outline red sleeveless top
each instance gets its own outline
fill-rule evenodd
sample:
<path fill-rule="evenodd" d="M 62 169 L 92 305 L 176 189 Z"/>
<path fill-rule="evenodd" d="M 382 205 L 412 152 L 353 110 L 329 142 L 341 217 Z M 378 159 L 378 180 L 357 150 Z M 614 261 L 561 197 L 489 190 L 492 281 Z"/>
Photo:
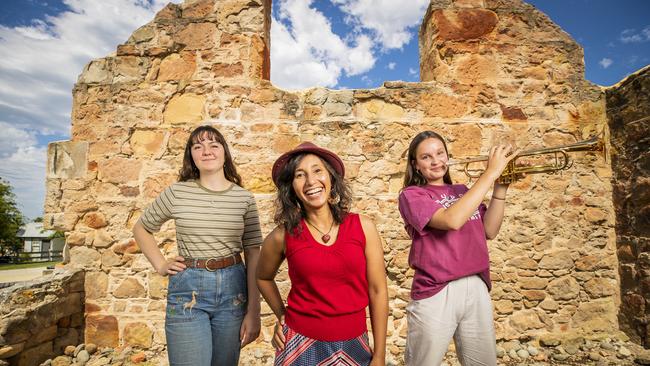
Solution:
<path fill-rule="evenodd" d="M 285 251 L 288 264 L 288 271 L 292 286 L 288 296 L 285 317 L 286 324 L 295 331 L 310 338 L 322 341 L 338 341 L 352 339 L 367 331 L 365 309 L 369 303 L 368 285 L 366 271 L 365 247 L 366 241 L 358 214 L 347 214 L 340 226 L 337 240 L 330 246 L 322 245 L 315 240 L 308 229 L 304 220 L 300 221 L 301 233 L 296 235 L 285 234 Z"/>

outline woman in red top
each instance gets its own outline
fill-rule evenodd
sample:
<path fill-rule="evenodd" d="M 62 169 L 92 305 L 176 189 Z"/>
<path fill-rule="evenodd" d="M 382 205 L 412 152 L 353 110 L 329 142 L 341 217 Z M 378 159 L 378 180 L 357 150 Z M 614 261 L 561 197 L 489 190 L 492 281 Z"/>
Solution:
<path fill-rule="evenodd" d="M 373 222 L 367 217 L 349 212 L 351 201 L 351 193 L 344 180 L 345 169 L 341 159 L 335 154 L 306 141 L 278 158 L 273 166 L 272 177 L 278 189 L 274 221 L 278 225 L 264 240 L 257 270 L 258 288 L 277 317 L 277 321 L 272 342 L 277 351 L 275 365 L 290 366 L 312 366 L 317 364 L 384 365 L 388 309 L 387 288 L 381 240 Z M 285 257 L 288 263 L 288 270 L 292 285 L 285 306 L 274 278 Z M 365 310 L 369 304 L 374 348 L 370 349 L 368 341 Z"/>

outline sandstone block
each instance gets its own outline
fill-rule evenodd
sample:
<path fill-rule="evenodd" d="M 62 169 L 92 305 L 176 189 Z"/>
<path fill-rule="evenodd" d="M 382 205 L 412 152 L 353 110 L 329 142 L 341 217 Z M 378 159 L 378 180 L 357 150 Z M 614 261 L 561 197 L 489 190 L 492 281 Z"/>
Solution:
<path fill-rule="evenodd" d="M 522 333 L 528 330 L 535 329 L 543 328 L 544 326 L 540 319 L 538 314 L 533 310 L 521 310 L 515 312 L 508 318 L 508 322 L 511 327 L 517 331 Z"/>
<path fill-rule="evenodd" d="M 373 120 L 401 120 L 405 115 L 405 111 L 401 106 L 390 103 L 386 103 L 385 101 L 378 99 L 372 99 L 372 100 L 356 105 L 356 115 L 361 118 Z"/>
<path fill-rule="evenodd" d="M 86 344 L 93 343 L 100 347 L 116 347 L 119 342 L 119 336 L 118 323 L 117 319 L 113 316 L 89 315 L 86 318 L 85 341 Z"/>
<path fill-rule="evenodd" d="M 188 123 L 195 123 L 203 120 L 205 102 L 206 100 L 204 96 L 191 93 L 188 93 L 174 96 L 167 104 L 163 115 L 165 123 L 173 124 Z"/>
<path fill-rule="evenodd" d="M 87 164 L 88 142 L 84 141 L 61 141 L 48 144 L 47 179 L 58 178 L 63 178 L 68 179 L 85 177 L 87 172 Z"/>
<path fill-rule="evenodd" d="M 190 79 L 196 70 L 196 63 L 194 53 L 184 53 L 181 55 L 177 54 L 173 54 L 167 57 L 161 62 L 158 74 L 158 81 L 166 81 Z"/>
<path fill-rule="evenodd" d="M 113 237 L 105 230 L 98 230 L 96 231 L 95 232 L 94 239 L 92 243 L 93 247 L 98 248 L 105 248 L 111 245 L 114 241 Z"/>
<path fill-rule="evenodd" d="M 438 10 L 433 13 L 432 19 L 438 32 L 438 37 L 443 41 L 450 41 L 467 40 L 480 38 L 492 32 L 497 24 L 498 16 L 493 11 L 485 9 L 463 9 L 453 10 Z"/>
<path fill-rule="evenodd" d="M 100 254 L 96 250 L 82 246 L 70 248 L 70 263 L 73 267 L 94 268 L 99 264 Z"/>
<path fill-rule="evenodd" d="M 580 304 L 571 319 L 571 324 L 573 327 L 581 329 L 586 332 L 591 332 L 602 331 L 606 332 L 616 328 L 617 324 L 616 319 L 616 312 L 615 305 L 610 299 L 600 299 L 591 302 L 587 302 Z"/>
<path fill-rule="evenodd" d="M 547 253 L 546 253 L 539 263 L 539 268 L 549 270 L 568 270 L 574 267 L 574 263 L 568 250 L 559 250 Z"/>
<path fill-rule="evenodd" d="M 526 256 L 521 256 L 512 259 L 507 262 L 508 265 L 516 268 L 530 270 L 536 270 L 538 266 L 536 261 Z"/>
<path fill-rule="evenodd" d="M 213 65 L 212 70 L 214 77 L 221 77 L 228 78 L 235 77 L 243 75 L 244 69 L 243 64 L 240 62 L 231 64 L 225 63 L 217 63 Z"/>
<path fill-rule="evenodd" d="M 0 348 L 0 359 L 6 359 L 15 355 L 19 353 L 24 349 L 25 343 L 23 342 L 24 343 L 20 343 L 9 345 L 5 345 L 1 347 Z"/>
<path fill-rule="evenodd" d="M 135 130 L 129 140 L 130 146 L 136 156 L 153 156 L 158 154 L 165 146 L 163 145 L 164 139 L 164 134 L 161 132 L 146 130 Z"/>
<path fill-rule="evenodd" d="M 129 254 L 139 253 L 139 248 L 135 239 L 131 238 L 122 241 L 117 244 L 114 245 L 112 249 L 115 253 L 122 254 L 128 253 Z"/>
<path fill-rule="evenodd" d="M 141 298 L 146 296 L 146 292 L 144 287 L 137 279 L 133 278 L 128 278 L 123 281 L 113 293 L 116 298 Z"/>
<path fill-rule="evenodd" d="M 106 297 L 108 286 L 108 278 L 107 274 L 101 271 L 95 271 L 86 273 L 85 288 L 85 295 L 87 299 L 98 299 Z"/>
<path fill-rule="evenodd" d="M 546 288 L 548 284 L 548 280 L 544 278 L 532 277 L 524 277 L 519 279 L 519 281 L 521 288 L 526 289 L 542 289 Z"/>
<path fill-rule="evenodd" d="M 100 84 L 107 83 L 112 81 L 112 74 L 108 63 L 106 59 L 101 59 L 90 62 L 86 67 L 83 72 L 79 77 L 79 83 L 96 84 Z"/>
<path fill-rule="evenodd" d="M 597 277 L 590 280 L 585 283 L 584 287 L 587 292 L 593 298 L 604 297 L 614 295 L 616 292 L 616 282 L 612 279 Z"/>
<path fill-rule="evenodd" d="M 139 323 L 133 323 L 127 324 L 124 328 L 124 342 L 129 345 L 147 348 L 151 347 L 152 344 L 153 334 L 152 330 L 144 323 L 137 322 Z"/>
<path fill-rule="evenodd" d="M 185 28 L 173 36 L 175 42 L 180 43 L 185 45 L 185 50 L 190 50 L 209 49 L 214 47 L 216 43 L 217 33 L 217 28 L 215 24 L 211 23 L 189 23 Z"/>
<path fill-rule="evenodd" d="M 580 291 L 580 286 L 574 278 L 570 276 L 566 276 L 561 278 L 551 281 L 548 286 L 547 291 L 550 293 L 554 300 L 568 300 L 573 299 L 577 297 Z"/>
<path fill-rule="evenodd" d="M 119 266 L 121 263 L 121 257 L 111 250 L 105 250 L 101 255 L 101 259 L 102 267 L 104 268 L 108 268 L 116 266 Z"/>
<path fill-rule="evenodd" d="M 138 180 L 142 166 L 141 162 L 136 160 L 118 157 L 112 157 L 112 158 L 99 161 L 98 168 L 98 177 L 101 181 L 113 183 L 126 183 Z"/>
<path fill-rule="evenodd" d="M 149 274 L 149 296 L 153 299 L 163 299 L 166 297 L 168 281 L 168 277 L 160 275 L 154 272 Z"/>
<path fill-rule="evenodd" d="M 103 213 L 99 212 L 90 212 L 85 215 L 84 216 L 83 220 L 84 222 L 88 227 L 96 229 L 104 227 L 107 225 L 106 219 Z"/>

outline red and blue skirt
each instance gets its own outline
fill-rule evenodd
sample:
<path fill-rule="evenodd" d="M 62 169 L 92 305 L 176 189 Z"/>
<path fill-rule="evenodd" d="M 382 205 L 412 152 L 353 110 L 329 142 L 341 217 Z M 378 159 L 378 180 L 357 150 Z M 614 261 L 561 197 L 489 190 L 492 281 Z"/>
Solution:
<path fill-rule="evenodd" d="M 341 341 L 321 341 L 310 338 L 300 334 L 291 329 L 286 324 L 282 327 L 285 338 L 285 348 L 281 351 L 276 351 L 276 355 L 274 366 L 365 366 L 369 365 L 372 358 L 372 352 L 369 346 L 368 336 L 366 332 L 359 336 L 353 339 Z"/>

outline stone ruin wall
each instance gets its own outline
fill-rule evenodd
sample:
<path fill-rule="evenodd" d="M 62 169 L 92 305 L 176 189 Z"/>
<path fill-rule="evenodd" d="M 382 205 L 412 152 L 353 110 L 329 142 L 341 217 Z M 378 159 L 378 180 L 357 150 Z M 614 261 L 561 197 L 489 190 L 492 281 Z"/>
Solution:
<path fill-rule="evenodd" d="M 612 142 L 612 169 L 614 174 L 613 197 L 616 219 L 616 234 L 622 302 L 619 317 L 620 327 L 636 342 L 650 348 L 650 330 L 648 313 L 650 308 L 650 147 L 650 67 L 647 67 L 607 90 L 607 110 Z"/>
<path fill-rule="evenodd" d="M 86 341 L 108 346 L 123 344 L 163 351 L 166 279 L 156 274 L 135 244 L 130 229 L 146 205 L 165 187 L 175 181 L 188 132 L 200 124 L 211 123 L 225 134 L 246 187 L 256 194 L 265 234 L 272 230 L 271 215 L 274 188 L 269 174 L 275 157 L 307 139 L 341 154 L 356 198 L 354 210 L 373 216 L 383 238 L 389 290 L 388 357 L 401 363 L 405 343 L 407 306 L 412 273 L 407 264 L 409 242 L 398 213 L 396 199 L 402 183 L 405 162 L 403 155 L 412 137 L 419 131 L 432 128 L 448 138 L 451 153 L 457 157 L 482 154 L 495 142 L 507 140 L 526 148 L 572 143 L 603 131 L 606 125 L 605 92 L 585 80 L 582 49 L 543 14 L 520 0 L 433 0 L 423 20 L 420 36 L 421 83 L 387 82 L 378 89 L 332 90 L 313 88 L 295 92 L 278 89 L 269 82 L 269 36 L 270 0 L 187 0 L 182 5 L 169 4 L 150 23 L 137 30 L 114 54 L 87 64 L 74 89 L 71 140 L 49 145 L 45 224 L 65 232 L 71 255 L 70 266 L 86 269 Z M 492 264 L 494 313 L 499 341 L 552 334 L 561 337 L 595 336 L 618 328 L 619 293 L 610 164 L 596 153 L 576 153 L 574 167 L 560 175 L 531 175 L 511 187 L 505 221 L 498 238 L 489 242 Z M 268 307 L 264 304 L 262 336 L 242 352 L 242 362 L 269 362 L 273 354 L 270 342 L 274 322 Z M 173 224 L 169 222 L 157 237 L 166 256 L 176 252 Z M 290 286 L 285 269 L 277 276 L 284 294 Z M 453 172 L 454 181 L 466 182 L 461 173 Z"/>
<path fill-rule="evenodd" d="M 18 284 L 0 290 L 0 365 L 30 366 L 39 364 L 47 359 L 63 353 L 65 347 L 83 342 L 84 326 L 84 271 L 79 269 L 69 269 L 22 284 Z"/>

